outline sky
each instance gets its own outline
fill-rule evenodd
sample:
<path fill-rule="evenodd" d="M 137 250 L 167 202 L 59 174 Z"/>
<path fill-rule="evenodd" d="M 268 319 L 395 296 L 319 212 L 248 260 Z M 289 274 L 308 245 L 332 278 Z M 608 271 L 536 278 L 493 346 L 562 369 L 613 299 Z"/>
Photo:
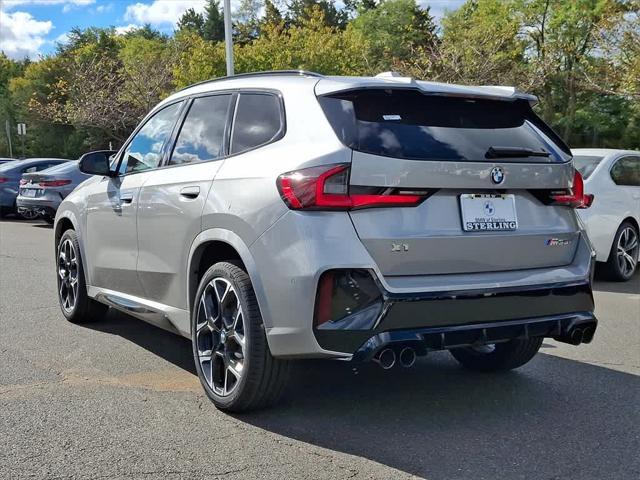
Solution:
<path fill-rule="evenodd" d="M 21 59 L 27 57 L 34 59 L 55 52 L 56 42 L 65 42 L 66 34 L 74 27 L 86 28 L 91 26 L 100 27 L 115 27 L 120 33 L 147 23 L 164 33 L 171 33 L 183 12 L 191 7 L 200 12 L 204 10 L 205 0 L 0 0 L 0 50 L 12 59 Z M 465 0 L 418 0 L 422 6 L 430 6 L 432 14 L 439 20 L 446 10 L 457 9 Z M 232 12 L 240 0 L 231 0 Z"/>

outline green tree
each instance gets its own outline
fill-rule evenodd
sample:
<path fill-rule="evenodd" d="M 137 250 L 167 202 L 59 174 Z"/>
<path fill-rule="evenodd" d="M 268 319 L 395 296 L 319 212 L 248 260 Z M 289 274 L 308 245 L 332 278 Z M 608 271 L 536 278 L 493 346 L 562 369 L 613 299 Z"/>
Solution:
<path fill-rule="evenodd" d="M 415 0 L 382 0 L 374 9 L 366 3 L 359 7 L 358 14 L 351 22 L 350 26 L 368 40 L 370 47 L 368 54 L 372 68 L 380 71 L 391 69 L 397 64 L 408 60 L 413 57 L 416 50 L 431 51 L 437 44 L 436 27 L 433 17 L 429 14 L 429 9 L 423 9 L 418 6 Z"/>
<path fill-rule="evenodd" d="M 274 3 L 270 0 L 265 0 L 265 13 L 263 18 L 261 22 L 263 26 L 264 25 L 278 25 L 282 24 L 284 20 L 282 15 L 280 11 Z"/>
<path fill-rule="evenodd" d="M 509 0 L 485 0 L 480 2 L 471 0 L 461 6 L 458 10 L 447 13 L 442 22 L 442 43 L 438 53 L 438 79 L 444 81 L 485 85 L 490 84 L 516 85 L 526 88 L 528 86 L 522 74 L 525 48 L 525 44 L 519 36 L 520 23 L 515 3 Z"/>
<path fill-rule="evenodd" d="M 193 8 L 188 8 L 184 13 L 179 20 L 177 24 L 177 30 L 188 30 L 196 33 L 201 36 L 204 36 L 204 28 L 205 20 L 202 14 L 196 12 Z"/>
<path fill-rule="evenodd" d="M 522 14 L 522 35 L 528 43 L 527 56 L 532 87 L 541 99 L 544 119 L 560 129 L 564 138 L 570 141 L 575 127 L 579 93 L 584 89 L 585 72 L 591 59 L 596 58 L 597 32 L 608 30 L 621 21 L 626 9 L 623 2 L 616 0 L 575 0 L 571 2 L 560 0 L 518 0 L 517 5 Z"/>
<path fill-rule="evenodd" d="M 264 4 L 262 0 L 241 0 L 240 4 L 233 17 L 233 34 L 235 42 L 242 45 L 250 42 L 258 37 L 260 33 L 260 26 L 261 22 L 258 14 Z"/>
<path fill-rule="evenodd" d="M 224 41 L 224 18 L 218 0 L 209 0 L 205 8 L 203 32 L 203 38 L 212 41 Z"/>
<path fill-rule="evenodd" d="M 308 18 L 302 20 L 300 25 L 294 25 L 287 29 L 279 25 L 266 25 L 260 37 L 250 44 L 236 48 L 235 53 L 237 68 L 239 72 L 266 70 L 297 69 L 311 70 L 326 74 L 358 75 L 369 72 L 366 55 L 368 48 L 367 40 L 358 32 L 349 28 L 342 30 L 327 24 L 323 10 L 314 6 L 309 12 Z"/>
<path fill-rule="evenodd" d="M 337 9 L 333 0 L 289 0 L 288 5 L 287 20 L 289 24 L 296 26 L 301 26 L 315 15 L 314 10 L 319 9 L 323 15 L 323 21 L 329 26 L 333 27 L 344 28 L 348 19 L 346 11 L 342 11 Z"/>

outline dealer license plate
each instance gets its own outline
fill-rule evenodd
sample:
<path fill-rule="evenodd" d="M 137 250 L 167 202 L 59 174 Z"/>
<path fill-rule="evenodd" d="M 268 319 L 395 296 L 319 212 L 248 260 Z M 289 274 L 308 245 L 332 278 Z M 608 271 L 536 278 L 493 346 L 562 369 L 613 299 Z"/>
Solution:
<path fill-rule="evenodd" d="M 460 197 L 460 201 L 463 231 L 513 231 L 518 228 L 515 204 L 515 196 L 510 194 L 462 194 Z"/>
<path fill-rule="evenodd" d="M 30 198 L 37 197 L 39 194 L 39 189 L 23 189 L 22 194 L 22 196 L 27 197 L 32 197 Z"/>

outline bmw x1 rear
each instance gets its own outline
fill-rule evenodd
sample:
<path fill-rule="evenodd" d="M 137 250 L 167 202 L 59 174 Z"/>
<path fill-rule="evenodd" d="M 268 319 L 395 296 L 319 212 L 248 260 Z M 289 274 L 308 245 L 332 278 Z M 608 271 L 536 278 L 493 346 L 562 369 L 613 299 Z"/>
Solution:
<path fill-rule="evenodd" d="M 466 368 L 479 371 L 509 370 L 527 363 L 537 352 L 545 336 L 576 345 L 592 341 L 597 323 L 591 290 L 593 252 L 574 210 L 588 207 L 593 198 L 584 192 L 582 179 L 573 167 L 570 149 L 532 110 L 536 98 L 505 87 L 470 87 L 430 83 L 392 75 L 373 77 L 326 77 L 315 74 L 274 73 L 240 76 L 199 84 L 171 96 L 153 111 L 185 101 L 156 167 L 167 187 L 156 178 L 140 181 L 137 211 L 136 281 L 140 291 L 128 291 L 121 281 L 110 286 L 105 260 L 109 245 L 80 246 L 91 239 L 90 220 L 86 226 L 64 225 L 82 230 L 77 248 L 83 258 L 88 302 L 101 302 L 149 320 L 159 311 L 165 326 L 192 339 L 196 366 L 205 391 L 219 408 L 240 411 L 272 404 L 284 389 L 291 359 L 320 358 L 379 363 L 385 369 L 407 367 L 433 350 L 448 350 Z M 173 161 L 186 128 L 197 101 L 211 95 L 229 95 L 218 156 L 198 164 L 198 190 L 188 185 L 195 163 Z M 262 109 L 241 110 L 250 95 L 272 96 L 272 125 L 261 124 Z M 89 180 L 62 203 L 56 223 L 59 252 L 63 218 L 85 194 Z M 126 144 L 103 176 L 117 178 L 127 154 Z M 267 131 L 261 142 L 247 142 L 246 137 Z M 162 200 L 173 189 L 183 197 Z M 86 222 L 86 212 L 77 212 L 77 223 Z M 202 121 L 213 111 L 203 108 Z M 194 217 L 187 226 L 183 215 Z M 190 211 L 193 199 L 201 204 Z"/>

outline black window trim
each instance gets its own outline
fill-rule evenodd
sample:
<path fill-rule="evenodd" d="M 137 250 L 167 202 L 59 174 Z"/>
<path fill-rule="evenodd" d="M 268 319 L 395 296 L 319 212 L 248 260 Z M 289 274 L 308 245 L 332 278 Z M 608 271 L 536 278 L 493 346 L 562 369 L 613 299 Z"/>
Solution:
<path fill-rule="evenodd" d="M 122 176 L 159 170 L 221 161 L 241 155 L 274 143 L 285 137 L 287 129 L 285 104 L 281 91 L 268 88 L 231 88 L 201 92 L 183 97 L 162 107 L 164 108 L 178 102 L 184 102 L 171 135 L 169 143 L 158 166 L 152 169 L 120 175 Z M 169 164 L 170 156 L 175 148 L 178 136 L 193 101 L 199 98 L 227 94 L 232 94 L 231 105 L 225 128 L 224 151 L 226 155 L 203 162 L 195 162 L 187 164 Z M 232 130 L 239 98 L 242 93 L 249 94 L 267 94 L 276 96 L 279 102 L 280 118 L 280 129 L 270 141 L 239 153 L 230 154 Z M 136 129 L 118 154 L 122 155 L 133 137 L 142 126 L 142 122 Z M 143 120 L 145 124 L 154 110 Z M 121 161 L 121 157 L 118 161 L 118 168 Z"/>
<path fill-rule="evenodd" d="M 612 181 L 617 187 L 625 187 L 638 188 L 638 185 L 626 185 L 617 183 L 613 177 L 612 171 L 619 162 L 623 160 L 628 158 L 635 159 L 640 163 L 640 153 L 636 154 L 624 153 L 619 156 L 612 161 L 609 170 L 609 177 Z"/>
<path fill-rule="evenodd" d="M 222 91 L 217 91 L 207 92 L 188 97 L 187 104 L 181 113 L 177 121 L 169 142 L 170 148 L 167 148 L 162 160 L 158 168 L 167 168 L 199 164 L 223 160 L 227 158 L 229 150 L 230 128 L 232 116 L 237 102 L 237 92 L 228 90 Z M 169 163 L 176 147 L 178 138 L 193 104 L 195 99 L 226 95 L 231 96 L 229 108 L 225 122 L 223 137 L 223 155 L 211 160 L 195 162 L 183 164 L 171 164 Z"/>

